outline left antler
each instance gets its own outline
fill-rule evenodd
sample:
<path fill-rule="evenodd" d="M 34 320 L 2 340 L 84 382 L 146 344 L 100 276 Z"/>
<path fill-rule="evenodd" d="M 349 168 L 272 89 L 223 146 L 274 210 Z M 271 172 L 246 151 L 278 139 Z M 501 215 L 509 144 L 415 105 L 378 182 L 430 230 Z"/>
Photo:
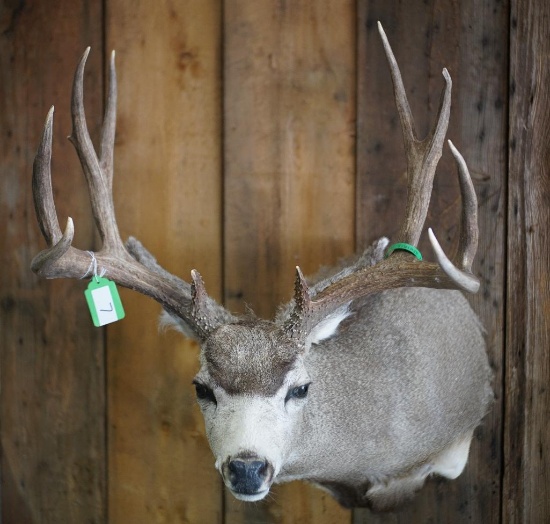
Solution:
<path fill-rule="evenodd" d="M 214 328 L 233 319 L 232 315 L 207 295 L 200 275 L 193 269 L 192 274 L 193 283 L 189 284 L 161 268 L 154 259 L 137 240 L 131 238 L 126 248 L 121 239 L 116 221 L 112 193 L 113 164 L 116 112 L 116 78 L 113 53 L 110 64 L 110 84 L 101 136 L 100 156 L 96 155 L 86 124 L 83 100 L 83 79 L 85 63 L 89 52 L 89 47 L 78 65 L 74 80 L 71 106 L 73 129 L 70 139 L 78 154 L 88 185 L 93 215 L 103 243 L 102 249 L 91 257 L 90 253 L 73 247 L 74 226 L 72 219 L 68 218 L 66 229 L 62 234 L 57 218 L 51 183 L 51 164 L 53 117 L 53 107 L 48 114 L 42 138 L 33 167 L 33 194 L 36 212 L 40 227 L 49 247 L 34 258 L 31 265 L 33 271 L 46 278 L 83 278 L 90 275 L 93 260 L 106 272 L 106 276 L 121 285 L 137 291 L 153 298 L 173 315 L 182 319 L 191 335 L 203 341 Z"/>
<path fill-rule="evenodd" d="M 425 287 L 447 289 L 459 289 L 472 293 L 478 292 L 480 282 L 471 272 L 471 265 L 477 249 L 478 232 L 476 195 L 465 161 L 453 144 L 449 140 L 449 145 L 458 167 L 462 204 L 461 230 L 457 252 L 452 263 L 446 256 L 430 228 L 429 238 L 437 260 L 437 264 L 418 260 L 414 255 L 401 250 L 395 251 L 386 259 L 371 267 L 363 267 L 337 280 L 318 292 L 309 288 L 299 268 L 296 276 L 294 306 L 288 315 L 284 327 L 289 336 L 302 342 L 317 324 L 350 302 L 367 295 L 389 289 L 401 287 Z M 442 149 L 449 122 L 452 84 L 448 71 L 444 68 L 443 75 L 446 84 L 442 96 L 435 126 L 423 141 L 418 140 L 412 116 L 398 66 L 384 31 L 379 22 L 379 30 L 389 64 L 394 87 L 394 94 L 402 128 L 407 158 L 408 192 L 406 214 L 396 239 L 397 244 L 407 244 L 414 253 L 422 231 L 429 204 L 436 167 L 442 153 Z"/>

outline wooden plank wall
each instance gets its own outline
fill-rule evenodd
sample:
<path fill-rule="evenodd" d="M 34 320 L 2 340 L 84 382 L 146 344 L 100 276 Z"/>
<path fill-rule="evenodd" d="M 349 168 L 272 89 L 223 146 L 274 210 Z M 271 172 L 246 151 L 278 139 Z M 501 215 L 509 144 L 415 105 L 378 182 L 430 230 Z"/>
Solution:
<path fill-rule="evenodd" d="M 47 523 L 296 523 L 343 524 L 434 522 L 544 523 L 550 520 L 549 438 L 549 188 L 550 142 L 549 138 L 550 10 L 546 0 L 431 0 L 423 3 L 376 0 L 304 0 L 52 1 L 24 2 L 5 0 L 0 6 L 0 354 L 1 522 L 6 524 Z M 43 248 L 31 203 L 30 180 L 32 161 L 48 106 L 56 104 L 53 169 L 55 198 L 61 223 L 69 215 L 75 219 L 77 246 L 98 250 L 78 161 L 68 142 L 70 84 L 76 62 L 87 44 L 93 46 L 85 78 L 86 108 L 92 136 L 97 139 L 103 105 L 108 51 L 116 48 L 119 83 L 119 116 L 115 156 L 115 199 L 122 236 L 137 235 L 167 269 L 185 278 L 194 266 L 202 272 L 209 292 L 236 312 L 248 304 L 260 315 L 271 317 L 278 303 L 289 297 L 296 263 L 309 273 L 381 235 L 395 233 L 404 203 L 404 157 L 390 81 L 375 21 L 383 22 L 400 65 L 419 132 L 425 133 L 437 109 L 444 65 L 453 76 L 453 103 L 449 136 L 467 158 L 479 197 L 481 241 L 475 268 L 482 279 L 482 291 L 471 300 L 486 327 L 489 353 L 494 372 L 495 406 L 476 433 L 467 470 L 454 482 L 432 479 L 414 502 L 400 512 L 375 517 L 367 510 L 344 511 L 326 494 L 301 482 L 277 487 L 266 502 L 242 504 L 225 493 L 213 463 L 190 382 L 197 369 L 198 347 L 174 333 L 157 334 L 158 305 L 145 298 L 123 290 L 127 319 L 106 329 L 93 329 L 83 302 L 83 282 L 39 281 L 28 269 L 33 255 Z M 454 244 L 459 203 L 454 166 L 447 151 L 438 170 L 428 222 L 448 249 Z"/>
<path fill-rule="evenodd" d="M 80 179 L 78 160 L 66 138 L 70 131 L 70 86 L 76 62 L 87 44 L 102 49 L 102 13 L 99 7 L 80 2 L 63 1 L 26 4 L 5 1 L 0 8 L 0 134 L 1 161 L 0 192 L 1 232 L 0 236 L 1 346 L 0 372 L 1 394 L 0 417 L 1 449 L 2 523 L 75 522 L 104 522 L 106 517 L 106 458 L 104 333 L 92 327 L 83 312 L 81 282 L 39 282 L 29 271 L 30 258 L 45 245 L 36 224 L 30 188 L 32 162 L 47 110 L 56 103 L 56 121 L 54 135 L 56 185 L 55 194 L 61 224 L 70 213 L 77 225 L 77 243 L 90 249 L 96 248 L 86 191 Z M 86 77 L 91 129 L 96 133 L 102 106 L 102 52 L 91 57 Z"/>
<path fill-rule="evenodd" d="M 221 87 L 221 9 L 217 0 L 156 3 L 148 1 L 113 2 L 106 6 L 106 48 L 117 50 L 120 100 L 116 161 L 117 171 L 131 176 L 119 179 L 115 189 L 115 201 L 119 203 L 120 226 L 124 236 L 135 233 L 169 271 L 187 278 L 194 265 L 198 266 L 213 296 L 221 300 L 222 250 Z M 107 337 L 107 364 L 109 499 L 109 522 L 219 522 L 222 518 L 222 495 L 219 478 L 203 433 L 201 416 L 195 405 L 191 381 L 198 368 L 198 347 L 175 333 L 157 334 L 158 305 L 144 297 L 128 292 L 123 295 L 131 322 L 121 322 L 109 329 Z"/>
<path fill-rule="evenodd" d="M 548 491 L 550 466 L 549 461 L 550 411 L 550 283 L 549 278 L 550 258 L 550 244 L 548 230 L 550 222 L 550 187 L 549 94 L 547 89 L 550 73 L 550 4 L 522 1 L 512 5 L 510 41 L 510 104 L 508 198 L 508 269 L 507 290 L 508 300 L 506 330 L 507 339 L 505 388 L 507 401 L 504 416 L 504 460 L 507 467 L 504 471 L 504 521 L 511 523 L 548 521 L 550 513 Z"/>

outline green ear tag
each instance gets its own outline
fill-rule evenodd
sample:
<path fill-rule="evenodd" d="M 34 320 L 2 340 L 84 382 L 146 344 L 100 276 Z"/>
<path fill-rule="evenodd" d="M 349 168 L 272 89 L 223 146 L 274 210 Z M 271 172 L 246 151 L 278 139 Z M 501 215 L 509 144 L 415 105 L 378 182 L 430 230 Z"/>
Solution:
<path fill-rule="evenodd" d="M 85 291 L 85 295 L 90 311 L 94 325 L 98 327 L 123 319 L 125 314 L 119 295 L 118 291 L 114 282 L 106 278 L 94 276 Z"/>

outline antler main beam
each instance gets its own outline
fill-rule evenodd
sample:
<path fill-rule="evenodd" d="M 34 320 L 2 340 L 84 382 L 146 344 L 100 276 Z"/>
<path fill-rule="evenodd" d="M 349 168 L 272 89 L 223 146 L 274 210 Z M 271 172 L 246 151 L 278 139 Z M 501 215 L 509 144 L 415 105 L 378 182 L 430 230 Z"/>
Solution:
<path fill-rule="evenodd" d="M 161 304 L 168 312 L 182 319 L 197 339 L 204 340 L 212 330 L 222 323 L 230 321 L 234 318 L 206 294 L 201 277 L 196 270 L 192 272 L 193 283 L 189 284 L 161 268 L 149 252 L 135 238 L 128 241 L 131 254 L 122 242 L 116 222 L 112 191 L 117 87 L 113 52 L 110 63 L 110 83 L 101 133 L 100 157 L 95 152 L 86 123 L 83 98 L 83 81 L 85 64 L 90 50 L 88 47 L 79 63 L 74 78 L 71 107 L 73 130 L 69 138 L 77 151 L 85 176 L 90 196 L 92 211 L 102 242 L 102 249 L 91 256 L 90 252 L 73 248 L 74 226 L 72 219 L 68 218 L 65 232 L 61 232 L 56 213 L 51 181 L 52 134 L 53 126 L 53 106 L 49 111 L 33 167 L 33 196 L 39 225 L 49 247 L 34 258 L 30 267 L 34 272 L 46 278 L 84 278 L 91 275 L 94 260 L 100 268 L 106 271 L 106 276 L 121 285 L 151 297 Z"/>
<path fill-rule="evenodd" d="M 477 248 L 478 231 L 477 220 L 477 200 L 465 160 L 449 140 L 449 145 L 458 167 L 462 201 L 461 230 L 457 252 L 452 262 L 444 253 L 433 232 L 429 229 L 429 238 L 437 260 L 437 264 L 418 260 L 408 253 L 396 250 L 386 259 L 371 267 L 362 268 L 342 278 L 316 294 L 310 290 L 299 268 L 296 275 L 294 305 L 283 327 L 291 337 L 303 341 L 311 330 L 322 320 L 353 300 L 381 291 L 401 287 L 425 287 L 445 289 L 459 289 L 472 293 L 479 289 L 479 281 L 471 272 L 471 267 Z M 382 26 L 377 23 L 392 77 L 395 100 L 401 123 L 407 159 L 408 190 L 406 215 L 395 241 L 417 247 L 428 210 L 436 167 L 441 155 L 450 115 L 452 81 L 447 70 L 443 69 L 445 83 L 435 124 L 425 139 L 421 141 L 417 138 L 413 119 L 399 68 Z"/>

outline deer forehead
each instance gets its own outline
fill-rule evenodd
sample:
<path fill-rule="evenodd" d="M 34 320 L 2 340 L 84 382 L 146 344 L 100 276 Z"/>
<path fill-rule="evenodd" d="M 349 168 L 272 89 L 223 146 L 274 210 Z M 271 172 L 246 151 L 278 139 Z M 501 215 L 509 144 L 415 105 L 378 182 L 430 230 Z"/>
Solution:
<path fill-rule="evenodd" d="M 221 326 L 207 340 L 203 347 L 203 364 L 212 380 L 230 394 L 258 394 L 264 396 L 272 396 L 281 388 L 289 371 L 295 367 L 300 355 L 299 349 L 275 324 L 264 321 L 252 321 Z"/>

